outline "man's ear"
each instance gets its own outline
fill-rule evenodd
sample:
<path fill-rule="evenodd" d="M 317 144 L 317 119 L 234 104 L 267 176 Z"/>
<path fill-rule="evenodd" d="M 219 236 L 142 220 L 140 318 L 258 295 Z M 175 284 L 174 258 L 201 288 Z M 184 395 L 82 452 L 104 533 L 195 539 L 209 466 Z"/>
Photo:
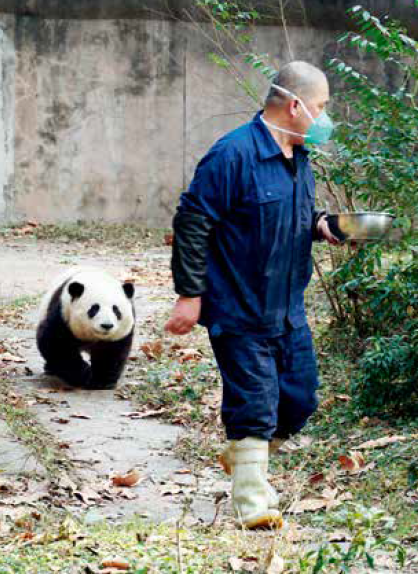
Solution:
<path fill-rule="evenodd" d="M 292 118 L 297 116 L 298 115 L 300 104 L 299 106 L 299 101 L 295 99 L 291 99 L 289 103 L 289 112 Z"/>

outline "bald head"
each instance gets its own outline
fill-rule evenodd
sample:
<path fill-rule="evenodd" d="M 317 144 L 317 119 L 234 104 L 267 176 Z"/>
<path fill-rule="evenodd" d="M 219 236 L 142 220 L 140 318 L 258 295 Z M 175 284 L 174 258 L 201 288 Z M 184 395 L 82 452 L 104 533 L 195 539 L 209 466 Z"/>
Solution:
<path fill-rule="evenodd" d="M 303 100 L 308 100 L 320 93 L 328 93 L 328 82 L 324 73 L 318 68 L 308 63 L 301 61 L 294 61 L 282 67 L 273 79 L 272 84 L 278 85 L 296 95 Z M 273 105 L 280 106 L 289 100 L 287 96 L 271 86 L 265 102 L 266 107 Z"/>

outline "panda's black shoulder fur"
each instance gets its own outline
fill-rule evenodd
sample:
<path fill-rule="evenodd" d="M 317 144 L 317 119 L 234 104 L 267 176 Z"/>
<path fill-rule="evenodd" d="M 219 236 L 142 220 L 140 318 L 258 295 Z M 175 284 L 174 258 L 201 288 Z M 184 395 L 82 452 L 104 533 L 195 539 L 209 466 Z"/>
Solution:
<path fill-rule="evenodd" d="M 64 319 L 62 312 L 62 306 L 61 299 L 63 290 L 67 283 L 67 281 L 59 286 L 53 294 L 48 304 L 46 313 L 39 324 L 37 330 L 37 338 L 38 348 L 42 354 L 45 343 L 49 346 L 53 345 L 57 349 L 61 348 L 63 352 L 68 345 L 75 346 L 79 346 L 79 342 L 73 334 Z"/>

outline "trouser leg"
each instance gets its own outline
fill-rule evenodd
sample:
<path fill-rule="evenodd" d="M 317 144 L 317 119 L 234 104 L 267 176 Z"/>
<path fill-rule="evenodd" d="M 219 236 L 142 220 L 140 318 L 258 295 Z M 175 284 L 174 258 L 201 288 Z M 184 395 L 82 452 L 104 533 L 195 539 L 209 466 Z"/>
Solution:
<path fill-rule="evenodd" d="M 222 418 L 225 427 L 228 440 L 240 440 L 249 436 L 256 437 L 270 441 L 276 429 L 279 399 L 279 390 L 277 364 L 274 352 L 268 340 L 225 334 L 210 340 L 222 378 L 223 385 Z"/>
<path fill-rule="evenodd" d="M 317 364 L 309 325 L 305 325 L 303 328 L 293 330 L 278 340 L 279 347 L 278 364 L 279 397 L 277 419 L 277 427 L 274 433 L 274 438 L 285 439 L 301 430 L 305 425 L 309 418 L 316 410 L 318 406 L 316 391 L 319 385 Z"/>

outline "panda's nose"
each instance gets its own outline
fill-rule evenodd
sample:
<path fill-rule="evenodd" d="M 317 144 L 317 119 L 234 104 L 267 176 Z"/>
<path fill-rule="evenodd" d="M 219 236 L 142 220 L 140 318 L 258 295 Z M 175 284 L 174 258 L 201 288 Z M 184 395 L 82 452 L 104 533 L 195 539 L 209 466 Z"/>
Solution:
<path fill-rule="evenodd" d="M 102 329 L 106 330 L 104 331 L 109 331 L 113 328 L 113 324 L 111 323 L 104 323 L 100 325 Z"/>

